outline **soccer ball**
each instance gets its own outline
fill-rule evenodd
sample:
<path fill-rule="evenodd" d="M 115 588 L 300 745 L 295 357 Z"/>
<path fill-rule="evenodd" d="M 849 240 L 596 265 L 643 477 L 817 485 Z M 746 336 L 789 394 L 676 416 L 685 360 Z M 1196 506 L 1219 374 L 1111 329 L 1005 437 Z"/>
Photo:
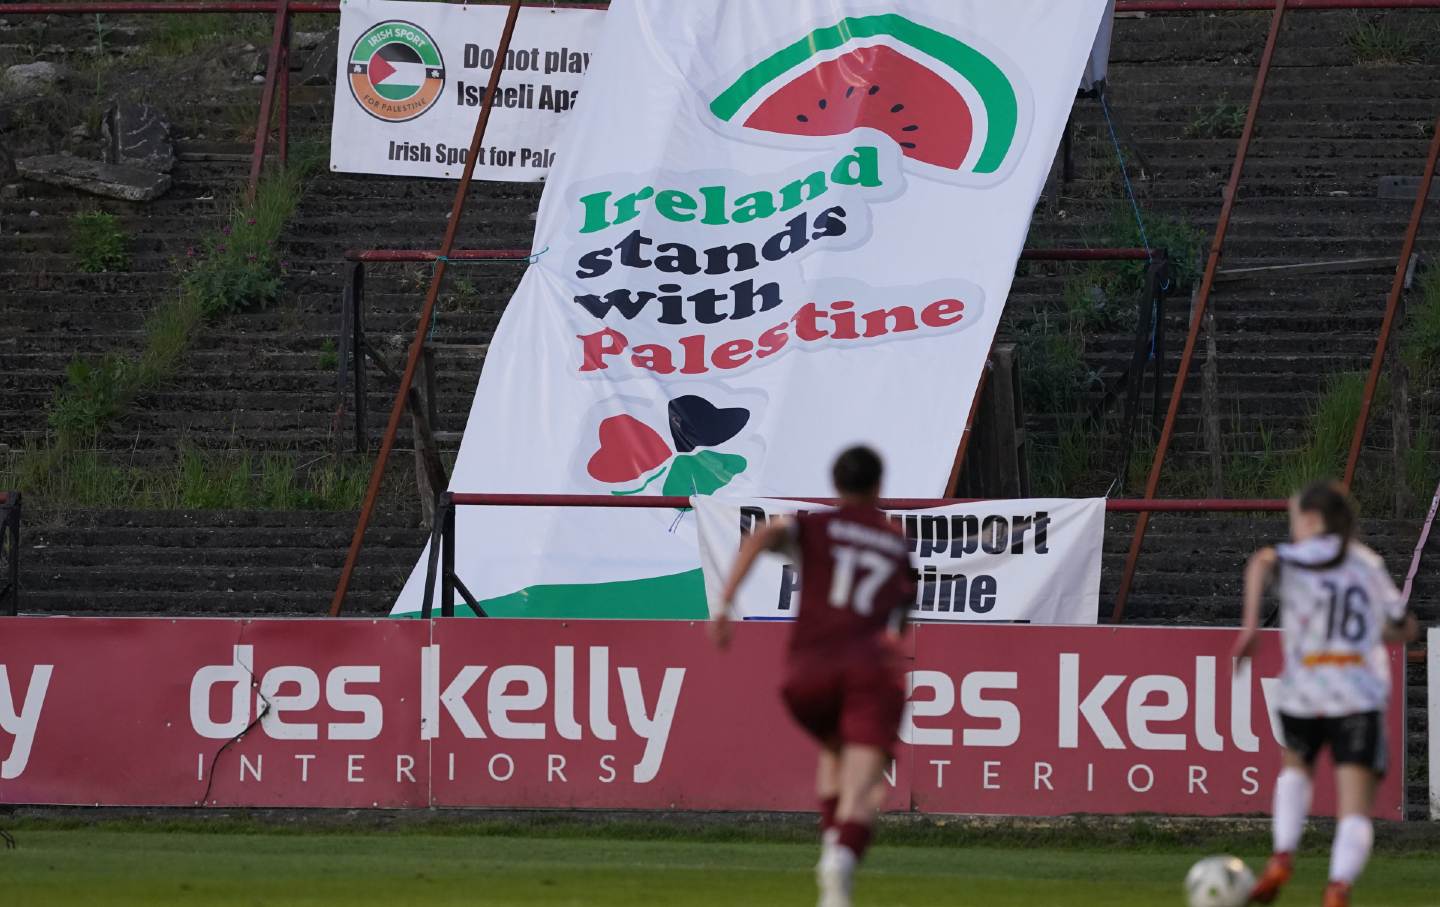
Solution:
<path fill-rule="evenodd" d="M 1233 856 L 1210 856 L 1196 863 L 1188 872 L 1184 884 L 1188 907 L 1244 907 L 1255 884 L 1255 878 L 1243 861 Z"/>

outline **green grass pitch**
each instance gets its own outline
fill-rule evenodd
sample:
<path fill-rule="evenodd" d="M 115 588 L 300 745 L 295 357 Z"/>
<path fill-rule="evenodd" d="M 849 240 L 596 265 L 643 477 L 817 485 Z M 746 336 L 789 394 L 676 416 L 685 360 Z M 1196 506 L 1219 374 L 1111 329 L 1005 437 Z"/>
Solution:
<path fill-rule="evenodd" d="M 812 868 L 817 848 L 796 839 L 760 840 L 612 835 L 600 826 L 567 837 L 565 831 L 529 835 L 512 828 L 469 834 L 462 825 L 447 830 L 274 832 L 234 829 L 76 827 L 17 826 L 18 850 L 0 850 L 0 906 L 9 907 L 165 905 L 327 907 L 371 905 L 607 905 L 813 905 Z M 1003 846 L 975 846 L 973 837 L 950 844 L 881 844 L 874 849 L 857 886 L 857 905 L 1027 907 L 1173 907 L 1183 904 L 1179 886 L 1187 867 L 1207 851 L 1171 841 L 1123 845 L 1057 844 L 1041 835 L 1028 847 L 1023 833 L 1002 835 Z M 1435 852 L 1378 853 L 1356 893 L 1356 907 L 1440 905 L 1440 863 Z M 1283 898 L 1286 905 L 1318 905 L 1328 859 L 1318 848 L 1302 856 L 1296 882 Z M 1252 834 L 1240 854 L 1256 867 L 1261 859 L 1260 838 Z"/>

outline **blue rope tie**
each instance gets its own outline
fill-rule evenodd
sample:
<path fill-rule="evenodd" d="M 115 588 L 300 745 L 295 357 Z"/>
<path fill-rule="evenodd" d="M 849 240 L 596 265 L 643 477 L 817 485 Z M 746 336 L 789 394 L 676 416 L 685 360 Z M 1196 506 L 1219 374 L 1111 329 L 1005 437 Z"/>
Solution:
<path fill-rule="evenodd" d="M 448 265 L 471 264 L 492 264 L 497 262 L 493 259 L 453 259 L 448 256 L 437 255 L 432 262 L 432 280 L 434 271 L 440 262 L 444 262 Z M 433 341 L 438 324 L 440 312 L 438 306 L 427 333 L 427 342 Z M 527 256 L 524 260 L 528 264 L 534 264 L 551 249 L 548 245 L 542 249 Z"/>
<path fill-rule="evenodd" d="M 1153 255 L 1143 217 L 1128 171 L 1122 147 L 1118 137 L 1105 93 L 1101 91 L 1098 95 L 1111 139 L 1117 156 L 1127 196 L 1130 202 L 1147 256 L 1147 262 L 1153 262 Z M 1158 298 L 1152 302 L 1152 317 L 1150 345 L 1147 361 L 1154 361 L 1156 354 L 1156 343 L 1158 331 Z M 1164 288 L 1168 290 L 1168 277 Z"/>
<path fill-rule="evenodd" d="M 1131 204 L 1140 234 L 1142 244 L 1146 251 L 1148 260 L 1153 259 L 1153 256 L 1142 214 L 1133 187 L 1123 153 L 1108 105 L 1106 95 L 1102 92 L 1099 97 L 1107 125 L 1118 160 L 1127 196 Z"/>

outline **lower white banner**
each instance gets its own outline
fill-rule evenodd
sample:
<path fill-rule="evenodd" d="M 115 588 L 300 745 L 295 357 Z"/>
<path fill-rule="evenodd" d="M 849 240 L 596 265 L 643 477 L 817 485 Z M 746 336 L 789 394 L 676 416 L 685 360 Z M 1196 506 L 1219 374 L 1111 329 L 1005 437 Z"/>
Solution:
<path fill-rule="evenodd" d="M 917 572 L 917 599 L 911 613 L 915 620 L 966 621 L 1049 624 L 1097 624 L 1105 509 L 1104 498 L 1008 500 L 955 505 L 916 511 L 891 511 L 890 516 L 910 540 L 912 562 Z M 712 612 L 720 605 L 720 592 L 745 535 L 764 523 L 809 509 L 802 503 L 778 499 L 699 496 L 693 498 L 707 595 Z M 798 609 L 800 578 L 794 565 L 782 555 L 764 554 L 738 592 L 735 607 L 742 619 L 772 620 L 792 618 Z"/>

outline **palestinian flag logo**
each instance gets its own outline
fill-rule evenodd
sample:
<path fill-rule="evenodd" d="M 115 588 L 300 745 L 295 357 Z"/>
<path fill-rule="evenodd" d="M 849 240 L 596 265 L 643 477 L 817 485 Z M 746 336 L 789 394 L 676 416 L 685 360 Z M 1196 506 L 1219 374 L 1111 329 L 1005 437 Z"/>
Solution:
<path fill-rule="evenodd" d="M 392 20 L 378 24 L 364 33 L 355 43 L 349 58 L 349 80 L 352 93 L 359 105 L 377 119 L 394 123 L 405 122 L 421 116 L 439 99 L 445 84 L 445 68 L 439 47 L 426 31 L 408 21 Z"/>

